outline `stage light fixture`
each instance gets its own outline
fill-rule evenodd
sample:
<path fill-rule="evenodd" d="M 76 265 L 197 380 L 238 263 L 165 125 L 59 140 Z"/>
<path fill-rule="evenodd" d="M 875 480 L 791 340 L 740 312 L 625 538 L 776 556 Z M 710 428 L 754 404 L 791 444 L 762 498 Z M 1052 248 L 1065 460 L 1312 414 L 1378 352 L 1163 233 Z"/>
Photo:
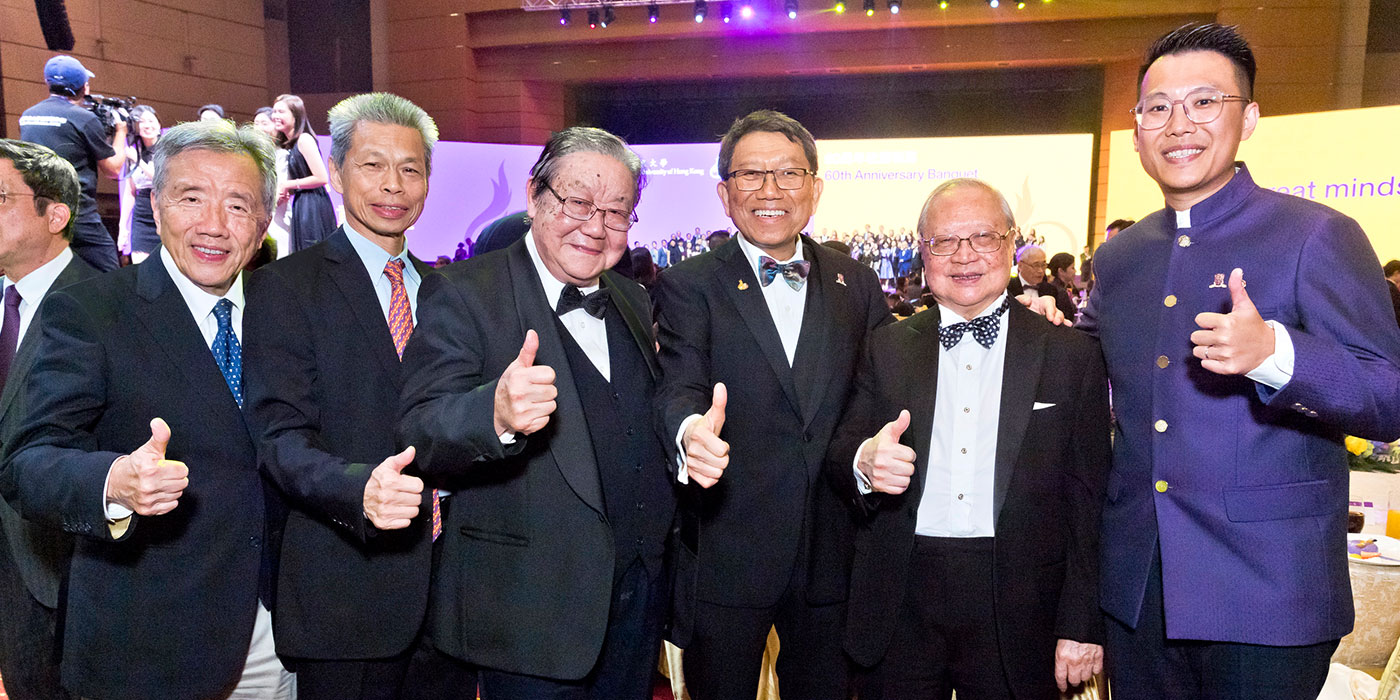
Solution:
<path fill-rule="evenodd" d="M 864 0 L 863 7 L 865 15 L 869 17 L 874 15 L 875 11 L 875 0 Z"/>
<path fill-rule="evenodd" d="M 589 29 L 596 29 L 599 23 L 599 14 L 596 9 L 592 9 L 587 12 L 588 20 Z"/>
<path fill-rule="evenodd" d="M 838 14 L 844 14 L 846 7 L 843 1 L 838 0 L 834 7 L 834 11 Z"/>
<path fill-rule="evenodd" d="M 948 0 L 941 0 L 939 3 L 939 8 L 942 10 L 946 10 L 948 7 Z"/>
<path fill-rule="evenodd" d="M 602 18 L 601 27 L 606 28 L 615 22 L 615 12 L 612 6 L 605 6 Z"/>
<path fill-rule="evenodd" d="M 707 15 L 707 4 L 706 0 L 695 0 L 694 7 L 694 21 L 697 23 L 702 23 L 705 19 Z"/>
<path fill-rule="evenodd" d="M 901 0 L 887 0 L 887 6 L 891 14 L 899 15 L 901 8 Z"/>
<path fill-rule="evenodd" d="M 1025 8 L 1026 4 L 1024 0 L 1019 0 L 1016 6 L 1018 10 L 1022 10 Z"/>
<path fill-rule="evenodd" d="M 721 19 L 723 23 L 728 24 L 732 22 L 732 11 L 731 4 L 726 2 L 722 5 L 720 10 L 721 14 Z"/>
<path fill-rule="evenodd" d="M 653 24 L 657 23 L 659 16 L 659 6 L 655 4 L 648 5 L 648 21 Z"/>
<path fill-rule="evenodd" d="M 988 0 L 988 6 L 994 9 L 998 8 L 1000 4 L 1000 0 Z"/>
<path fill-rule="evenodd" d="M 796 19 L 798 12 L 798 0 L 785 0 L 785 10 L 789 19 L 794 20 Z"/>
<path fill-rule="evenodd" d="M 562 26 L 568 26 L 571 22 L 571 10 L 567 7 L 560 10 L 559 24 Z"/>
<path fill-rule="evenodd" d="M 751 5 L 745 3 L 740 10 L 740 17 L 745 20 L 751 20 L 754 16 L 754 11 Z"/>

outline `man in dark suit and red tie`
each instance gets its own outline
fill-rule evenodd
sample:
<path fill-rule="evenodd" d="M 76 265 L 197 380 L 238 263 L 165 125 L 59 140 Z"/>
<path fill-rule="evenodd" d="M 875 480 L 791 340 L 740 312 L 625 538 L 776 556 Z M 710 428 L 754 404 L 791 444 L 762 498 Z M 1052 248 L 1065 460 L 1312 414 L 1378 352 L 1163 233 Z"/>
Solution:
<path fill-rule="evenodd" d="M 44 146 L 0 138 L 0 268 L 4 273 L 4 311 L 0 324 L 0 450 L 9 442 L 23 418 L 29 402 L 23 389 L 38 349 L 39 324 L 34 321 L 41 302 L 50 292 L 98 275 L 97 271 L 72 252 L 69 246 L 80 193 L 80 182 L 72 165 Z M 56 628 L 61 581 L 65 577 L 73 545 L 71 534 L 25 520 L 6 502 L 0 498 L 0 609 L 0 670 L 8 693 L 15 698 L 67 698 L 59 679 L 59 648 Z"/>
<path fill-rule="evenodd" d="M 755 696 L 768 632 L 775 625 L 780 642 L 777 670 L 784 696 L 811 700 L 847 698 L 848 664 L 839 644 L 849 570 L 854 512 L 822 474 L 821 464 L 846 397 L 860 348 L 869 331 L 892 319 L 873 271 L 801 234 L 813 214 L 822 190 L 814 138 L 800 123 L 781 113 L 765 110 L 737 119 L 720 144 L 718 196 L 739 234 L 711 252 L 674 264 L 659 277 L 657 290 L 663 382 L 657 398 L 660 429 L 674 455 L 670 465 L 683 485 L 672 640 L 684 648 L 685 680 L 695 700 L 750 700 Z"/>
<path fill-rule="evenodd" d="M 437 126 L 421 108 L 395 94 L 375 93 L 348 97 L 329 112 L 331 185 L 344 196 L 345 223 L 323 242 L 258 271 L 250 280 L 246 351 L 249 362 L 249 407 L 261 441 L 260 464 L 287 499 L 289 511 L 282 537 L 274 625 L 279 653 L 296 670 L 301 700 L 394 700 L 399 697 L 426 616 L 432 545 L 434 491 L 413 473 L 414 449 L 395 449 L 402 351 L 413 333 L 419 286 L 432 269 L 407 252 L 406 233 L 423 211 Z"/>
<path fill-rule="evenodd" d="M 1392 441 L 1400 436 L 1400 340 L 1375 253 L 1358 223 L 1326 206 L 1259 187 L 1235 154 L 1257 126 L 1260 107 L 1252 101 L 1256 60 L 1246 41 L 1232 26 L 1188 25 L 1163 36 L 1150 48 L 1141 69 L 1134 141 L 1145 171 L 1159 184 L 1167 205 L 1105 243 L 1095 254 L 1095 285 L 1079 325 L 1100 337 L 1113 387 L 1118 428 L 1103 520 L 1101 604 L 1108 615 L 1106 655 L 1114 699 L 1255 698 L 1311 700 L 1318 695 L 1339 639 L 1352 629 L 1353 609 L 1344 543 L 1349 476 L 1343 435 Z"/>
<path fill-rule="evenodd" d="M 265 492 L 245 418 L 241 342 L 244 301 L 241 272 L 261 242 L 277 190 L 272 142 L 257 130 L 218 123 L 185 123 L 165 133 L 155 151 L 154 211 L 163 248 L 144 262 L 48 294 L 41 313 L 38 352 L 24 387 L 29 407 L 0 471 L 0 491 L 23 517 L 77 534 L 66 599 L 61 670 L 64 687 L 83 697 L 98 700 L 245 698 L 291 698 L 295 682 L 275 657 L 265 573 Z"/>
<path fill-rule="evenodd" d="M 452 505 L 444 522 L 441 557 L 432 589 L 431 637 L 442 651 L 480 670 L 482 700 L 642 700 L 650 697 L 669 590 L 663 558 L 675 508 L 663 442 L 652 427 L 652 400 L 659 369 L 655 360 L 649 299 L 639 285 L 609 270 L 624 254 L 643 180 L 640 159 L 617 137 L 600 129 L 573 127 L 550 136 L 527 182 L 530 233 L 505 249 L 470 258 L 424 280 L 417 329 L 406 353 L 401 443 L 417 447 L 417 465 L 431 477 L 447 479 Z"/>
<path fill-rule="evenodd" d="M 861 698 L 989 698 L 1055 698 L 1101 671 L 1103 629 L 1097 594 L 1099 518 L 1109 460 L 1109 418 L 1106 376 L 1097 342 L 1082 333 L 1052 325 L 1018 303 L 1007 292 L 1015 232 L 1010 208 L 1000 193 L 979 180 L 959 179 L 941 184 L 927 199 L 918 225 L 928 285 L 937 306 L 870 334 L 852 398 L 830 451 L 829 474 L 866 513 L 856 544 L 844 646 L 872 674 Z"/>

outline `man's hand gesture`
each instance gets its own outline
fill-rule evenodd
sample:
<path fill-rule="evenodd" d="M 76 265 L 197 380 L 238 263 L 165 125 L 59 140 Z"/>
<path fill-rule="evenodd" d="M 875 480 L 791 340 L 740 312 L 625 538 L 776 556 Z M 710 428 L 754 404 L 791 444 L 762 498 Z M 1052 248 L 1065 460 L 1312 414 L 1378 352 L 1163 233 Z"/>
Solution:
<path fill-rule="evenodd" d="M 711 408 L 699 419 L 691 422 L 682 441 L 685 449 L 686 468 L 690 478 L 705 489 L 713 486 L 722 475 L 729 462 L 729 444 L 719 438 L 725 419 L 725 412 L 727 401 L 727 389 L 723 383 L 717 383 L 714 387 Z"/>
<path fill-rule="evenodd" d="M 150 422 L 151 438 L 131 454 L 118 458 L 112 467 L 109 475 L 106 497 L 107 502 L 116 503 L 140 515 L 149 516 L 167 514 L 178 505 L 178 500 L 189 483 L 189 470 L 185 464 L 179 461 L 165 459 L 166 448 L 171 437 L 170 427 L 160 418 L 155 418 Z"/>
<path fill-rule="evenodd" d="M 533 365 L 539 345 L 538 336 L 534 330 L 528 330 L 519 354 L 505 369 L 497 384 L 494 401 L 494 424 L 498 435 L 510 432 L 521 434 L 533 433 L 545 427 L 556 407 L 557 390 L 554 384 L 556 373 L 551 367 Z"/>
<path fill-rule="evenodd" d="M 864 443 L 856 466 L 870 480 L 871 488 L 876 492 L 898 495 L 903 493 L 908 487 L 915 470 L 914 463 L 916 452 L 911 448 L 900 443 L 900 438 L 911 422 L 908 410 L 902 410 L 896 420 L 889 422 L 871 439 Z"/>
<path fill-rule="evenodd" d="M 372 471 L 365 488 L 363 500 L 364 514 L 377 529 L 386 530 L 406 528 L 419 512 L 424 484 L 420 478 L 403 474 L 402 470 L 415 458 L 415 448 L 411 445 L 403 451 L 386 459 Z"/>

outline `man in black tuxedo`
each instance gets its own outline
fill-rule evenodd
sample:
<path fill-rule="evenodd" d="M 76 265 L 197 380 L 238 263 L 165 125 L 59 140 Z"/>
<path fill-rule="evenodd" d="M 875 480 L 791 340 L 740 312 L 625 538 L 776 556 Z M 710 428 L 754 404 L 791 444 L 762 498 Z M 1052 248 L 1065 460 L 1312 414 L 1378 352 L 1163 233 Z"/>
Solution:
<path fill-rule="evenodd" d="M 449 479 L 452 507 L 444 524 L 442 553 L 432 589 L 431 636 L 441 650 L 480 669 L 483 700 L 550 698 L 624 700 L 650 698 L 666 603 L 665 546 L 674 514 L 673 488 L 665 468 L 665 450 L 651 423 L 653 388 L 658 376 L 649 301 L 641 287 L 610 270 L 625 251 L 641 183 L 641 161 L 619 138 L 599 129 L 574 127 L 550 136 L 527 184 L 531 233 L 508 248 L 464 261 L 424 280 L 418 328 L 406 354 L 401 442 L 417 447 L 417 465 L 429 476 Z"/>
<path fill-rule="evenodd" d="M 244 299 L 240 272 L 262 240 L 277 188 L 272 142 L 262 133 L 221 123 L 185 123 L 165 133 L 155 151 L 154 211 L 163 249 L 144 262 L 50 293 L 42 306 L 37 353 L 24 387 L 27 410 L 0 472 L 0 491 L 23 517 L 79 535 L 72 558 L 65 612 L 61 674 L 66 689 L 95 700 L 245 698 L 289 698 L 295 683 L 274 656 L 264 576 L 265 493 L 243 412 L 241 333 Z"/>
<path fill-rule="evenodd" d="M 784 696 L 807 700 L 847 698 L 847 665 L 839 641 L 847 584 L 854 513 L 822 475 L 820 467 L 856 366 L 859 349 L 870 330 L 892 320 L 873 271 L 803 235 L 822 191 L 814 139 L 801 124 L 781 113 L 763 110 L 737 120 L 720 143 L 718 196 L 739 234 L 713 251 L 673 265 L 660 276 L 657 289 L 663 381 L 657 400 L 659 425 L 676 457 L 672 467 L 683 484 L 680 544 L 676 549 L 676 592 L 672 640 L 684 648 L 685 679 L 695 700 L 750 699 L 755 696 L 767 634 L 775 624 L 782 648 L 776 666 Z"/>
<path fill-rule="evenodd" d="M 258 271 L 250 280 L 246 351 L 251 416 L 261 438 L 260 465 L 287 498 L 289 509 L 279 557 L 275 630 L 279 654 L 296 670 L 301 700 L 398 699 L 426 615 L 433 534 L 433 492 L 408 472 L 415 451 L 395 449 L 402 350 L 411 336 L 420 284 L 433 269 L 407 252 L 405 232 L 418 219 L 426 199 L 436 125 L 422 109 L 401 97 L 377 92 L 349 97 L 330 110 L 330 182 L 344 197 L 345 224 L 323 242 Z"/>
<path fill-rule="evenodd" d="M 49 292 L 98 275 L 97 271 L 71 252 L 70 245 L 81 185 L 72 165 L 44 146 L 0 138 L 0 269 L 4 274 L 4 311 L 0 326 L 0 450 L 9 443 L 29 402 L 22 390 L 38 349 L 38 324 L 34 322 L 37 309 Z M 73 545 L 71 535 L 27 521 L 0 498 L 0 609 L 0 670 L 8 694 L 17 700 L 70 697 L 61 687 L 58 668 L 60 648 L 56 629 L 60 582 L 66 574 Z"/>
<path fill-rule="evenodd" d="M 859 664 L 873 668 L 873 683 L 861 697 L 924 698 L 1053 698 L 1101 670 L 1103 633 L 1097 598 L 1098 526 L 1109 460 L 1109 414 L 1105 369 L 1097 343 L 1086 335 L 1049 323 L 1010 298 L 1007 292 L 1014 221 L 1009 206 L 999 192 L 979 180 L 959 179 L 941 184 L 926 201 L 918 229 L 935 308 L 871 334 L 853 394 L 830 452 L 829 474 L 867 514 L 857 541 L 844 646 Z"/>

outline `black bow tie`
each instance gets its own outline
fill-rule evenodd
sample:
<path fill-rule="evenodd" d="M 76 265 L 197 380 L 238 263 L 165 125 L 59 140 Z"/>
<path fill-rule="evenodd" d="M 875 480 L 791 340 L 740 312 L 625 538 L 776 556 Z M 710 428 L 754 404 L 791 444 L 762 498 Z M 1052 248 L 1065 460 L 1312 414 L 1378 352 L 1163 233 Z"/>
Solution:
<path fill-rule="evenodd" d="M 940 340 L 945 350 L 949 350 L 961 340 L 966 332 L 970 331 L 973 335 L 974 339 L 985 348 L 989 348 L 995 343 L 999 330 L 1000 324 L 999 317 L 1008 310 L 1011 300 L 1009 295 L 1004 302 L 993 312 L 968 321 L 940 327 L 939 332 Z"/>
<path fill-rule="evenodd" d="M 603 319 L 606 306 L 609 300 L 609 289 L 601 287 L 590 294 L 584 295 L 579 288 L 571 284 L 566 284 L 561 295 L 556 308 L 556 313 L 560 316 L 577 309 L 582 308 L 591 316 L 597 319 Z"/>

